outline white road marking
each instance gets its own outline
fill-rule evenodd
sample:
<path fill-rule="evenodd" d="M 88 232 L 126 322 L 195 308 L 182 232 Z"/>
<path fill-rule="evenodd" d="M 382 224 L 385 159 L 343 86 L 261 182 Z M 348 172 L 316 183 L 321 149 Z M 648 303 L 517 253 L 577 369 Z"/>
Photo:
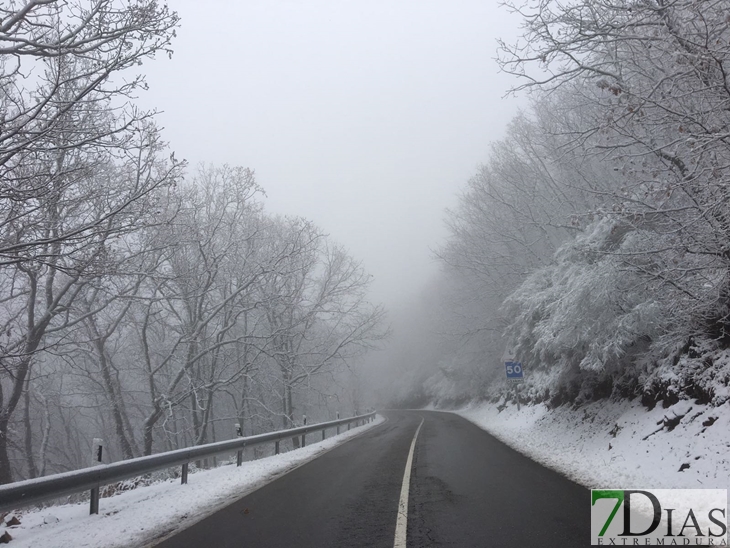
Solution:
<path fill-rule="evenodd" d="M 395 535 L 394 548 L 406 548 L 407 522 L 409 490 L 413 455 L 418 435 L 424 420 L 423 417 L 418 427 L 413 438 L 407 460 L 404 474 L 399 503 Z"/>

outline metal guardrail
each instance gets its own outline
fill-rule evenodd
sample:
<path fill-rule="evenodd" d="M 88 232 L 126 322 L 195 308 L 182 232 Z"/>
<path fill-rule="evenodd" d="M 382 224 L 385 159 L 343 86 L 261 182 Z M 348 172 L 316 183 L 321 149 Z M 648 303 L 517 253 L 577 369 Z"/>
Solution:
<path fill-rule="evenodd" d="M 306 434 L 321 431 L 324 440 L 326 429 L 336 428 L 338 435 L 340 426 L 354 424 L 369 422 L 376 416 L 374 411 L 362 415 L 321 423 L 283 430 L 191 447 L 127 460 L 13 483 L 0 486 L 0 511 L 11 510 L 75 493 L 91 490 L 90 513 L 98 513 L 99 488 L 104 485 L 143 475 L 155 471 L 182 465 L 181 483 L 187 483 L 188 467 L 190 462 L 225 453 L 237 452 L 237 465 L 241 467 L 244 448 L 275 442 L 275 453 L 279 454 L 279 441 L 301 436 L 302 446 L 306 446 Z"/>

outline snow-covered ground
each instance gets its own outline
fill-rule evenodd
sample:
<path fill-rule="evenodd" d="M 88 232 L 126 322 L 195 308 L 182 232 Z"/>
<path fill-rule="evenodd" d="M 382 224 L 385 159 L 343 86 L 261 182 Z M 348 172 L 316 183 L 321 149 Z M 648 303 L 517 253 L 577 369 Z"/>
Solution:
<path fill-rule="evenodd" d="M 194 523 L 278 477 L 384 421 L 379 415 L 373 422 L 298 450 L 245 463 L 239 468 L 234 464 L 190 474 L 187 485 L 180 485 L 180 480 L 170 480 L 100 499 L 99 515 L 89 515 L 88 503 L 61 505 L 39 510 L 24 510 L 14 513 L 21 521 L 20 525 L 2 528 L 12 536 L 11 547 L 18 548 L 144 547 L 173 532 Z"/>
<path fill-rule="evenodd" d="M 500 412 L 494 403 L 473 404 L 455 412 L 476 424 L 508 445 L 548 467 L 556 470 L 578 483 L 590 488 L 697 489 L 730 489 L 730 404 L 714 407 L 682 401 L 666 409 L 659 406 L 648 412 L 639 402 L 620 402 L 602 401 L 587 405 L 577 410 L 564 406 L 550 411 L 545 405 L 522 406 L 520 411 L 510 404 Z"/>

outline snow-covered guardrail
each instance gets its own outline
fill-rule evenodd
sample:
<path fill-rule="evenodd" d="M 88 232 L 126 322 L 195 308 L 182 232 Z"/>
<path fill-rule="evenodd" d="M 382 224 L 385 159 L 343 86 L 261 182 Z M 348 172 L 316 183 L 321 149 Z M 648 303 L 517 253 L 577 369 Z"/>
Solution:
<path fill-rule="evenodd" d="M 166 452 L 49 476 L 22 481 L 0 486 L 0 511 L 6 511 L 71 494 L 91 490 L 90 513 L 98 513 L 99 488 L 104 485 L 143 475 L 151 472 L 176 466 L 182 466 L 181 483 L 187 483 L 188 467 L 190 462 L 225 453 L 237 452 L 237 463 L 239 467 L 242 463 L 243 449 L 250 447 L 275 442 L 275 452 L 279 454 L 279 441 L 300 436 L 304 446 L 306 433 L 322 431 L 323 440 L 327 429 L 336 428 L 338 434 L 340 426 L 369 422 L 375 418 L 375 411 L 362 415 L 321 423 L 218 442 Z"/>

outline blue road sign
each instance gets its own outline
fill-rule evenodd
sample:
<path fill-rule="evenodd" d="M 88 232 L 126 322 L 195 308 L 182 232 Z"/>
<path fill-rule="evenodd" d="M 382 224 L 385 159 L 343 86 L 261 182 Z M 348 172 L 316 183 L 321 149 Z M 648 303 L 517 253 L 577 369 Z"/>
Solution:
<path fill-rule="evenodd" d="M 522 363 L 515 361 L 505 361 L 506 375 L 508 381 L 515 382 L 519 382 L 524 380 Z"/>

